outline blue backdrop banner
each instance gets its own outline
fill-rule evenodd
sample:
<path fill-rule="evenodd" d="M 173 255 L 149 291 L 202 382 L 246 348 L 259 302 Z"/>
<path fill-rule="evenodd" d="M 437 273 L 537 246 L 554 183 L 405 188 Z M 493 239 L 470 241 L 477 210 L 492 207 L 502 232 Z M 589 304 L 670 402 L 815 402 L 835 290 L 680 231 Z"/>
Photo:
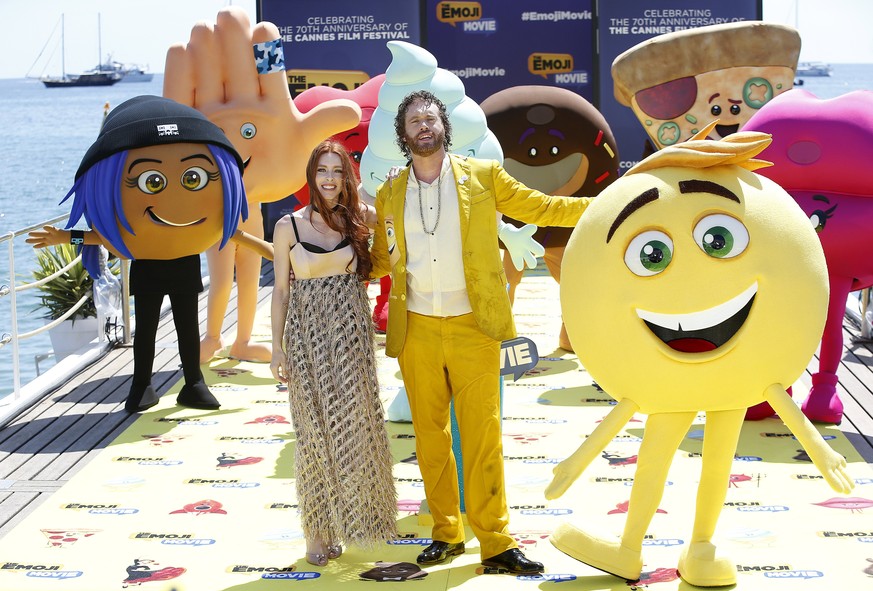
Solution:
<path fill-rule="evenodd" d="M 282 36 L 289 85 L 293 98 L 311 86 L 328 85 L 350 90 L 362 84 L 372 77 L 384 73 L 391 61 L 391 55 L 386 46 L 388 40 L 401 40 L 421 46 L 421 18 L 419 1 L 401 2 L 389 0 L 371 0 L 365 3 L 349 0 L 296 0 L 292 2 L 261 0 L 259 4 L 258 19 L 276 24 Z"/>
<path fill-rule="evenodd" d="M 427 0 L 424 16 L 426 29 L 425 46 L 437 59 L 440 67 L 452 71 L 463 80 L 468 96 L 481 103 L 486 97 L 509 87 L 525 85 L 547 85 L 564 87 L 594 102 L 593 71 L 595 48 L 593 10 L 593 0 L 481 0 L 476 2 L 437 0 Z"/>
<path fill-rule="evenodd" d="M 598 108 L 610 124 L 622 157 L 621 172 L 643 157 L 647 134 L 629 107 L 620 104 L 613 96 L 612 61 L 622 52 L 650 38 L 675 31 L 714 24 L 761 19 L 761 0 L 735 0 L 726 4 L 696 0 L 624 0 L 620 1 L 570 0 L 370 0 L 365 3 L 349 0 L 259 0 L 258 19 L 276 23 L 283 37 L 286 64 L 292 97 L 315 84 L 351 89 L 386 71 L 392 59 L 385 43 L 396 38 L 426 48 L 437 60 L 439 67 L 455 73 L 464 82 L 466 94 L 479 103 L 500 90 L 516 86 L 536 85 L 559 86 L 577 93 Z"/>

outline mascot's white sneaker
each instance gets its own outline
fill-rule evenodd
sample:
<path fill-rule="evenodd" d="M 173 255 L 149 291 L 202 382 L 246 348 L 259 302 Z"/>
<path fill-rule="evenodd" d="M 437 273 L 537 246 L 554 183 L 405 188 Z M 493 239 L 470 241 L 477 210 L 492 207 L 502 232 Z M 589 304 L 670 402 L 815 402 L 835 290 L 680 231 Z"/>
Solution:
<path fill-rule="evenodd" d="M 715 553 L 716 548 L 713 544 L 706 542 L 691 543 L 687 548 L 683 550 L 678 563 L 678 571 L 681 578 L 686 582 L 692 585 L 702 587 L 713 587 L 728 586 L 736 584 L 736 567 L 733 562 L 725 558 L 716 558 Z"/>
<path fill-rule="evenodd" d="M 643 564 L 640 551 L 632 550 L 616 542 L 608 542 L 586 533 L 572 525 L 565 523 L 558 527 L 549 538 L 552 544 L 561 551 L 579 561 L 618 577 L 631 581 L 640 580 Z"/>

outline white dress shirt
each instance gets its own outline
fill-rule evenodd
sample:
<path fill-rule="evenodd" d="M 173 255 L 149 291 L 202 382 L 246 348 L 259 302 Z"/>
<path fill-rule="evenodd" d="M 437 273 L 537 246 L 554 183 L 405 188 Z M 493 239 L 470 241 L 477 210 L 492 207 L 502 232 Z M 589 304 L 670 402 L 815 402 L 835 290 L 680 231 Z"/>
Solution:
<path fill-rule="evenodd" d="M 439 178 L 430 184 L 417 181 L 411 166 L 407 185 L 404 221 L 407 256 L 407 310 L 424 315 L 442 317 L 457 316 L 472 312 L 467 293 L 463 266 L 458 197 L 457 191 L 449 157 L 445 156 Z"/>

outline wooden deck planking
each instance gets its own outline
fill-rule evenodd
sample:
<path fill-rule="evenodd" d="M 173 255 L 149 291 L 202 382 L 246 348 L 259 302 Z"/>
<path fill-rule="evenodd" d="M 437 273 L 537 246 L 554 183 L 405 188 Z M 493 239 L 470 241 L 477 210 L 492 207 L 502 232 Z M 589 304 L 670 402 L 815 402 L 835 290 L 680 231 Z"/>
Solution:
<path fill-rule="evenodd" d="M 873 344 L 856 340 L 860 335 L 860 331 L 848 318 L 844 323 L 844 350 L 841 362 L 837 372 L 839 378 L 838 389 L 844 408 L 844 418 L 840 428 L 868 463 L 873 464 Z"/>
<path fill-rule="evenodd" d="M 11 530 L 37 507 L 56 490 L 48 488 L 39 492 L 30 490 L 22 491 L 17 490 L 14 485 L 0 497 L 0 520 L 2 520 L 2 526 L 0 526 L 0 536 L 4 535 Z"/>
<path fill-rule="evenodd" d="M 106 436 L 118 423 L 128 421 L 126 413 L 112 412 L 120 410 L 129 385 L 132 368 L 131 354 L 122 348 L 111 351 L 88 369 L 82 372 L 19 419 L 23 427 L 10 439 L 0 438 L 0 450 L 15 445 L 17 440 L 23 442 L 15 454 L 38 454 L 32 458 L 24 458 L 25 462 L 16 470 L 9 471 L 16 461 L 0 461 L 0 474 L 5 478 L 25 479 L 37 477 L 60 456 L 62 467 L 52 470 L 55 479 L 76 465 L 76 458 L 82 456 L 88 451 L 111 441 Z M 166 371 L 167 364 L 176 365 L 174 352 L 158 352 L 155 363 L 157 387 L 172 385 L 175 371 Z M 50 424 L 50 436 L 42 434 Z"/>
<path fill-rule="evenodd" d="M 131 347 L 116 347 L 0 430 L 0 536 L 4 535 L 79 471 L 88 461 L 115 440 L 139 415 L 129 415 L 123 408 L 132 377 L 133 363 Z M 176 340 L 172 312 L 162 315 L 158 329 L 153 384 L 159 394 L 165 394 L 182 376 L 176 349 L 161 345 Z M 272 265 L 266 264 L 263 271 L 258 296 L 258 306 L 268 303 L 272 289 Z M 222 329 L 223 333 L 234 330 L 236 323 L 236 289 L 233 289 Z M 199 298 L 201 333 L 204 329 L 208 289 Z"/>

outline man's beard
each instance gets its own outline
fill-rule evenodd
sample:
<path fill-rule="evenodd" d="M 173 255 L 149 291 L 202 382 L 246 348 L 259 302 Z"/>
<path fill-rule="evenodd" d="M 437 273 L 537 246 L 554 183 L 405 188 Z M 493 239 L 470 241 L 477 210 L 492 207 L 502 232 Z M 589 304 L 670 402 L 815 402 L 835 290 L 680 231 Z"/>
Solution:
<path fill-rule="evenodd" d="M 416 138 L 411 138 L 407 137 L 407 145 L 411 153 L 416 156 L 425 157 L 429 156 L 439 151 L 444 146 L 445 136 L 443 133 L 434 133 L 432 143 L 423 145 L 418 142 Z"/>

